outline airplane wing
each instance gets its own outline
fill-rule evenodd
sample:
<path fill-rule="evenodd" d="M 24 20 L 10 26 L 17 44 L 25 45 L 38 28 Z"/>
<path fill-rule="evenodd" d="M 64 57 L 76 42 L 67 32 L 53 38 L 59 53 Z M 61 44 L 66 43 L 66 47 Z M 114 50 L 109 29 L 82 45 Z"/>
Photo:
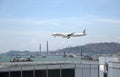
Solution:
<path fill-rule="evenodd" d="M 72 35 L 76 32 L 72 32 L 74 33 L 67 34 L 67 39 L 69 39 L 71 35 Z"/>

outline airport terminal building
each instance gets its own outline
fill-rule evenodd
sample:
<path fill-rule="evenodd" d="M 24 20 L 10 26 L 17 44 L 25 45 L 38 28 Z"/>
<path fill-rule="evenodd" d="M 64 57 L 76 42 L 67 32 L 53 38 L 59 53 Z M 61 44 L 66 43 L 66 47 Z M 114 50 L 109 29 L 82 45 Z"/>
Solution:
<path fill-rule="evenodd" d="M 55 62 L 55 61 L 53 62 L 43 62 L 45 63 L 41 62 L 43 63 L 39 62 L 16 62 L 8 63 L 4 63 L 0 65 L 1 66 L 0 69 L 0 77 L 100 77 L 98 76 L 99 71 L 98 68 L 99 68 L 98 64 L 91 64 L 92 62 L 89 63 L 89 62 L 80 63 L 76 61 L 59 61 Z"/>
<path fill-rule="evenodd" d="M 119 57 L 101 57 L 100 56 L 99 61 L 71 61 L 73 60 L 69 61 L 50 61 L 34 62 L 12 62 L 4 63 L 0 63 L 0 77 L 120 77 L 120 62 Z"/>

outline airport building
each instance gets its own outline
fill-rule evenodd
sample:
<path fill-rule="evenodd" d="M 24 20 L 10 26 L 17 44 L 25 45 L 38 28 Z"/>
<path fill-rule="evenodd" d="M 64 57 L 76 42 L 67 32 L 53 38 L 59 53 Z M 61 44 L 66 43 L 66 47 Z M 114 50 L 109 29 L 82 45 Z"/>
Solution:
<path fill-rule="evenodd" d="M 0 64 L 0 77 L 99 77 L 98 74 L 99 76 L 99 71 L 98 69 L 99 67 L 97 63 L 87 62 L 81 63 L 77 61 L 55 61 L 53 62 L 18 62 L 4 63 Z"/>
<path fill-rule="evenodd" d="M 120 62 L 119 57 L 99 57 L 99 61 L 87 61 L 89 60 L 85 61 L 81 60 L 80 62 L 80 60 L 76 61 L 68 60 L 70 61 L 64 60 L 66 61 L 45 61 L 29 62 L 12 62 L 4 63 L 0 63 L 0 77 L 120 77 Z"/>
<path fill-rule="evenodd" d="M 120 58 L 116 56 L 117 57 L 108 57 L 104 56 L 106 57 L 99 57 L 99 74 L 100 76 L 98 77 L 120 77 Z"/>

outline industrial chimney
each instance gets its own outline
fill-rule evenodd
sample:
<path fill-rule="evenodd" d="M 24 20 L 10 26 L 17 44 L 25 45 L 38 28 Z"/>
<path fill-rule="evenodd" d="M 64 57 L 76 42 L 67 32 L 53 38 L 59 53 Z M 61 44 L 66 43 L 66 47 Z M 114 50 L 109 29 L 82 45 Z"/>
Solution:
<path fill-rule="evenodd" d="M 47 42 L 47 56 L 48 54 L 48 40 Z"/>

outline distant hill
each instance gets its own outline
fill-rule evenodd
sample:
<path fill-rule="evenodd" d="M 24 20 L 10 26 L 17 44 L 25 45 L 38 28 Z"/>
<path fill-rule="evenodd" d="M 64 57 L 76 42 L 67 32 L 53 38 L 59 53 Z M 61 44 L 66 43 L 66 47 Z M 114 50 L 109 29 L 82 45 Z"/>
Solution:
<path fill-rule="evenodd" d="M 83 53 L 96 54 L 113 54 L 120 53 L 120 43 L 110 42 L 105 42 L 103 43 L 95 43 L 87 44 L 83 46 L 70 47 L 58 50 L 57 52 L 61 52 L 74 53 L 80 53 L 82 50 Z"/>
<path fill-rule="evenodd" d="M 66 52 L 67 53 L 81 53 L 81 50 L 83 54 L 86 53 L 90 55 L 97 54 L 115 54 L 120 53 L 120 43 L 110 42 L 105 42 L 103 43 L 94 43 L 88 44 L 81 46 L 71 47 L 65 48 L 50 52 L 49 53 L 53 54 L 57 52 L 59 53 L 63 52 L 62 53 Z M 35 52 L 31 51 L 33 52 L 29 51 L 22 51 L 12 50 L 5 53 L 1 54 L 0 55 L 34 55 L 38 54 L 38 51 Z M 47 53 L 45 52 L 45 51 L 41 53 L 43 54 Z"/>
<path fill-rule="evenodd" d="M 15 56 L 24 55 L 29 55 L 34 54 L 30 51 L 26 51 L 28 50 L 24 51 L 15 50 L 11 50 L 5 53 L 0 54 L 3 55 L 10 55 L 14 56 L 17 55 Z"/>

